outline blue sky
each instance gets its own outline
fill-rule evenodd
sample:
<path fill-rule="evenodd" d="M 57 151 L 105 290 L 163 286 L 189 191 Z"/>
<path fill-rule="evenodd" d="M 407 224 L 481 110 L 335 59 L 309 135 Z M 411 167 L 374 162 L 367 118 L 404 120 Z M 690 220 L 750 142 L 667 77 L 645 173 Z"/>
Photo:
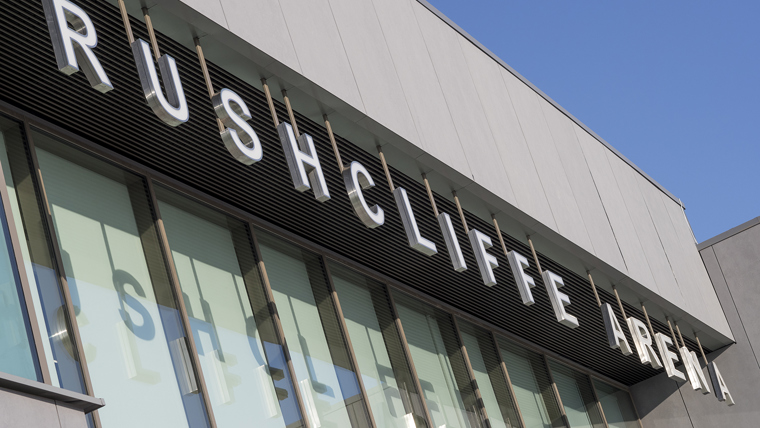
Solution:
<path fill-rule="evenodd" d="M 702 241 L 760 215 L 760 22 L 760 1 L 721 1 L 519 0 L 428 0 L 438 9 L 607 141 L 682 201 L 698 241 Z"/>

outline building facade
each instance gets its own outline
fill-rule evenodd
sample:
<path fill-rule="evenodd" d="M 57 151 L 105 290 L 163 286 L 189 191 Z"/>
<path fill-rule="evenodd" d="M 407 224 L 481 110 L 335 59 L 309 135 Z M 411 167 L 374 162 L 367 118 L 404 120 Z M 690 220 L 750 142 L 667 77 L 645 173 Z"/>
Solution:
<path fill-rule="evenodd" d="M 726 306 L 733 286 L 755 298 L 749 282 L 734 286 L 721 257 L 724 241 L 698 250 L 681 201 L 423 0 L 117 0 L 0 0 L 0 56 L 6 66 L 0 85 L 0 150 L 3 248 L 0 290 L 0 427 L 206 427 L 403 428 L 715 426 L 719 420 L 752 427 L 751 380 L 743 375 L 751 350 L 751 306 Z M 752 259 L 728 271 L 754 267 Z M 717 419 L 691 417 L 707 410 Z"/>

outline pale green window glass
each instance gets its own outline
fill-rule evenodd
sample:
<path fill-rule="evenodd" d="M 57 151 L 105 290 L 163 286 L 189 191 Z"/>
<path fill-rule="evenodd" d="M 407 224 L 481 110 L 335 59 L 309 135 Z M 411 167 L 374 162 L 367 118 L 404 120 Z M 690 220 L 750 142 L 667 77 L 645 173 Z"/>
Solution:
<path fill-rule="evenodd" d="M 262 257 L 269 277 L 277 307 L 307 415 L 313 427 L 362 428 L 369 426 L 369 421 L 356 374 L 350 363 L 348 353 L 329 292 L 323 265 L 319 257 L 280 240 L 266 233 L 257 231 Z"/>
<path fill-rule="evenodd" d="M 467 353 L 492 428 L 518 428 L 520 424 L 506 379 L 502 369 L 497 349 L 490 333 L 465 321 L 459 320 L 461 337 Z"/>
<path fill-rule="evenodd" d="M 1 201 L 0 203 L 0 327 L 0 371 L 32 380 L 42 381 L 38 368 L 31 328 L 20 281 L 18 269 L 15 264 L 15 259 L 9 233 L 17 233 L 9 230 Z M 4 130 L 6 124 L 5 120 L 0 120 L 0 143 L 4 144 Z M 17 127 L 13 122 L 8 122 L 6 126 Z"/>
<path fill-rule="evenodd" d="M 30 285 L 32 303 L 35 309 L 37 326 L 43 337 L 41 342 L 51 380 L 54 386 L 86 394 L 78 355 L 73 340 L 68 312 L 64 304 L 58 276 L 53 262 L 52 245 L 46 234 L 42 208 L 40 204 L 24 139 L 17 125 L 4 131 L 0 137 L 0 159 L 16 230 L 20 243 L 20 251 L 24 264 L 27 280 Z"/>
<path fill-rule="evenodd" d="M 477 404 L 450 315 L 442 312 L 400 293 L 394 293 L 398 311 L 414 364 L 434 427 L 459 428 L 478 428 L 482 425 L 480 413 L 477 408 Z"/>
<path fill-rule="evenodd" d="M 109 428 L 145 426 L 158 426 L 165 428 L 207 427 L 207 421 L 193 368 L 189 364 L 186 342 L 158 242 L 143 180 L 38 133 L 35 137 L 37 153 L 66 275 L 74 306 L 95 396 L 102 397 L 109 404 L 99 411 L 103 426 Z"/>
<path fill-rule="evenodd" d="M 339 298 L 350 338 L 377 427 L 382 428 L 424 428 L 426 424 L 420 398 L 416 390 L 395 323 L 387 293 L 383 285 L 370 280 L 344 267 L 330 263 L 330 271 L 335 288 Z"/>
<path fill-rule="evenodd" d="M 550 360 L 550 366 L 553 378 L 555 383 L 570 426 L 574 428 L 604 428 L 604 424 L 602 420 L 590 381 L 590 378 L 567 367 Z"/>
<path fill-rule="evenodd" d="M 595 380 L 593 382 L 607 422 L 610 428 L 640 428 L 640 425 L 629 393 L 602 382 Z"/>
<path fill-rule="evenodd" d="M 263 340 L 249 299 L 253 299 L 257 307 L 267 309 L 256 268 L 249 231 L 245 225 L 212 210 L 173 194 L 157 186 L 160 211 L 172 252 L 172 256 L 189 315 L 199 357 L 217 424 L 221 427 L 254 426 L 264 428 L 279 428 L 301 426 L 301 420 L 282 350 L 276 342 Z"/>
<path fill-rule="evenodd" d="M 515 396 L 526 428 L 541 428 L 564 427 L 561 415 L 542 356 L 518 346 L 507 340 L 499 339 L 501 354 L 507 369 Z"/>

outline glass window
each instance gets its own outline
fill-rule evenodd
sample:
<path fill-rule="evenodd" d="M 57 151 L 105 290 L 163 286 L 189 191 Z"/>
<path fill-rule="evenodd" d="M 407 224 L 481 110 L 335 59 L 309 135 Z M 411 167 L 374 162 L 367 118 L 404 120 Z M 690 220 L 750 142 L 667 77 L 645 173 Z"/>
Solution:
<path fill-rule="evenodd" d="M 330 293 L 321 258 L 263 232 L 257 232 L 261 253 L 271 285 L 305 408 L 312 427 L 346 427 L 363 428 L 369 426 L 369 421 L 356 374 L 351 364 L 345 340 Z"/>
<path fill-rule="evenodd" d="M 516 345 L 508 340 L 500 338 L 498 341 L 502 357 L 507 369 L 510 381 L 526 428 L 539 428 L 564 427 L 563 418 L 555 397 L 543 356 Z"/>
<path fill-rule="evenodd" d="M 94 394 L 109 403 L 99 413 L 103 426 L 110 428 L 142 426 L 183 427 L 207 427 L 207 420 L 182 326 L 155 228 L 155 220 L 149 203 L 144 180 L 68 146 L 43 134 L 34 132 L 36 152 L 52 216 L 67 283 L 71 294 Z"/>
<path fill-rule="evenodd" d="M 621 390 L 603 382 L 593 380 L 593 384 L 596 390 L 607 423 L 610 428 L 640 428 L 640 424 L 635 409 L 628 392 Z"/>
<path fill-rule="evenodd" d="M 303 426 L 283 350 L 277 339 L 253 253 L 250 231 L 244 223 L 240 222 L 157 186 L 156 191 L 159 207 L 188 312 L 198 353 L 217 424 L 221 427 L 253 426 L 266 428 Z"/>
<path fill-rule="evenodd" d="M 574 428 L 604 428 L 604 424 L 597 404 L 589 377 L 554 361 L 549 361 L 552 376 L 555 383 L 570 426 Z"/>
<path fill-rule="evenodd" d="M 521 426 L 515 410 L 515 406 L 512 398 L 495 344 L 490 332 L 458 319 L 461 336 L 482 398 L 487 412 L 490 423 L 492 428 L 516 428 Z"/>
<path fill-rule="evenodd" d="M 333 283 L 341 304 L 342 311 L 375 421 L 378 428 L 415 427 L 426 427 L 424 412 L 408 365 L 385 287 L 380 284 L 335 263 L 329 263 L 330 272 Z"/>
<path fill-rule="evenodd" d="M 399 315 L 432 421 L 435 427 L 458 428 L 478 428 L 482 426 L 478 405 L 464 361 L 451 316 L 402 293 L 394 293 Z"/>
<path fill-rule="evenodd" d="M 7 208 L 0 199 L 0 326 L 0 371 L 32 380 L 42 381 L 41 374 L 39 369 L 31 326 L 25 300 L 10 234 L 18 232 L 9 230 L 8 223 L 5 214 Z M 0 142 L 4 147 L 6 138 L 21 141 L 20 125 L 0 117 Z M 3 163 L 3 172 L 8 167 L 7 163 Z"/>

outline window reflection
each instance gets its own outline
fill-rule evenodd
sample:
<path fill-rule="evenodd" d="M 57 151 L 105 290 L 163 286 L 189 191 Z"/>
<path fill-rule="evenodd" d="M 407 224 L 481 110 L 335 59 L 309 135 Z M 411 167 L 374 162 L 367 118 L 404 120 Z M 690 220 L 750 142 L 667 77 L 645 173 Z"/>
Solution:
<path fill-rule="evenodd" d="M 593 383 L 606 420 L 610 428 L 640 428 L 640 426 L 636 412 L 630 396 L 627 392 L 600 381 L 594 380 Z"/>
<path fill-rule="evenodd" d="M 460 332 L 482 398 L 487 412 L 490 423 L 492 428 L 518 428 L 520 424 L 505 376 L 501 366 L 500 358 L 493 339 L 490 332 L 464 321 L 459 320 Z"/>
<path fill-rule="evenodd" d="M 394 293 L 397 308 L 408 344 L 434 426 L 450 428 L 482 427 L 481 417 L 464 361 L 459 342 L 456 335 L 451 316 L 401 293 Z"/>
<path fill-rule="evenodd" d="M 408 365 L 385 287 L 354 272 L 338 264 L 330 263 L 330 274 L 340 301 L 350 338 L 377 427 L 382 428 L 392 428 L 399 427 L 410 428 L 426 426 L 424 411 Z"/>
<path fill-rule="evenodd" d="M 253 254 L 249 231 L 246 225 L 184 198 L 158 186 L 156 190 L 159 206 L 190 320 L 196 345 L 217 423 L 221 427 L 253 426 L 258 427 L 297 427 L 302 425 L 282 347 L 277 342 Z M 253 308 L 259 308 L 256 315 Z"/>
<path fill-rule="evenodd" d="M 498 341 L 502 357 L 507 369 L 514 393 L 526 428 L 540 428 L 565 427 L 560 410 L 555 397 L 543 356 L 518 346 L 508 340 L 500 338 Z"/>
<path fill-rule="evenodd" d="M 197 379 L 188 355 L 188 348 L 154 227 L 154 220 L 142 179 L 90 157 L 40 133 L 35 133 L 36 152 L 46 191 L 68 285 L 74 306 L 94 394 L 109 403 L 99 413 L 104 427 L 160 426 L 165 427 L 207 427 L 207 419 L 197 385 Z"/>
<path fill-rule="evenodd" d="M 601 417 L 591 384 L 589 377 L 554 361 L 549 361 L 550 369 L 569 423 L 572 427 L 585 428 L 603 428 L 604 424 Z"/>
<path fill-rule="evenodd" d="M 329 291 L 321 259 L 317 256 L 290 245 L 268 234 L 257 231 L 262 257 L 265 263 L 280 318 L 287 342 L 305 408 L 312 427 L 369 427 L 369 421 L 356 375 L 351 365 L 346 345 Z"/>
<path fill-rule="evenodd" d="M 17 231 L 10 231 L 5 216 L 5 208 L 0 199 L 0 326 L 0 371 L 28 379 L 41 381 L 41 374 L 39 370 L 29 316 L 26 309 L 26 301 L 24 297 L 12 244 L 9 235 Z M 19 125 L 0 117 L 0 144 L 4 147 L 6 138 L 21 140 Z M 7 167 L 7 163 L 3 165 L 4 172 Z"/>

